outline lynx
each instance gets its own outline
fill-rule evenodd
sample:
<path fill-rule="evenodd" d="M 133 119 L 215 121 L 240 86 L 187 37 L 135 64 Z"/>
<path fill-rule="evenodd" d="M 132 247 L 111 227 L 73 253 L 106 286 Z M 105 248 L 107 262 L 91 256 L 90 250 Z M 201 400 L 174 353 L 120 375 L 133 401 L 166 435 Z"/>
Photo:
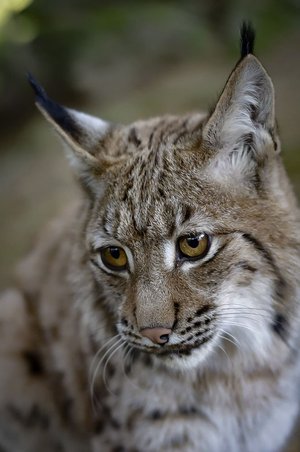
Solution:
<path fill-rule="evenodd" d="M 67 206 L 63 218 L 50 225 L 35 249 L 19 268 L 19 286 L 2 294 L 0 309 L 0 450 L 7 452 L 162 452 L 276 452 L 285 446 L 298 413 L 300 329 L 300 224 L 297 203 L 281 161 L 279 141 L 275 118 L 274 91 L 271 79 L 253 52 L 254 32 L 250 25 L 241 28 L 241 58 L 233 70 L 212 113 L 160 117 L 136 122 L 127 126 L 112 124 L 54 103 L 31 75 L 29 80 L 36 95 L 36 104 L 64 141 L 68 158 L 82 189 L 74 206 Z"/>

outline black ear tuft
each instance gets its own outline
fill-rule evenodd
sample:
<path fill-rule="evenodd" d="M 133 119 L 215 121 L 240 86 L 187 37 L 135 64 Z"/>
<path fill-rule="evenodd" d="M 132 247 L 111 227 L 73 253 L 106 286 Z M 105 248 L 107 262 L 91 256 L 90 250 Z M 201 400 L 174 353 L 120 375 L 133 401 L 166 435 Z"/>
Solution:
<path fill-rule="evenodd" d="M 254 48 L 255 36 L 255 32 L 251 22 L 243 22 L 240 31 L 240 45 L 241 59 L 242 59 L 249 54 L 253 54 Z"/>
<path fill-rule="evenodd" d="M 27 75 L 27 79 L 34 92 L 36 96 L 36 100 L 38 101 L 41 99 L 42 99 L 46 100 L 48 97 L 46 92 L 44 89 L 37 81 L 33 76 L 32 74 L 28 72 Z"/>
<path fill-rule="evenodd" d="M 75 139 L 80 133 L 79 128 L 69 113 L 67 109 L 50 99 L 44 89 L 30 73 L 28 73 L 27 76 L 28 81 L 32 88 L 36 96 L 36 101 L 37 105 L 49 115 L 64 131 L 68 133 Z"/>

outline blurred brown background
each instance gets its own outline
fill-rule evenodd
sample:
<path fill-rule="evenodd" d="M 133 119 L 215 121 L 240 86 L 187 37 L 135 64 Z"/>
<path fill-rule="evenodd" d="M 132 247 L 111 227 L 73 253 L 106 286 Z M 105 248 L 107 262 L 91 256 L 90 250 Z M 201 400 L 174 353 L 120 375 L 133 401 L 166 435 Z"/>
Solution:
<path fill-rule="evenodd" d="M 31 71 L 46 88 L 49 94 L 57 101 L 116 122 L 129 122 L 135 119 L 165 113 L 176 113 L 209 108 L 215 101 L 239 55 L 239 27 L 243 19 L 252 21 L 257 31 L 256 52 L 272 77 L 275 86 L 277 99 L 277 115 L 281 132 L 284 160 L 296 190 L 300 195 L 300 88 L 300 61 L 299 57 L 300 39 L 300 0 L 231 0 L 175 1 L 27 0 L 0 0 L 0 107 L 1 141 L 0 164 L 0 289 L 13 282 L 13 268 L 22 255 L 30 248 L 39 229 L 53 216 L 59 214 L 78 193 L 65 160 L 62 147 L 54 134 L 34 107 L 32 93 L 25 79 L 26 71 Z M 300 440 L 289 450 L 300 451 Z"/>

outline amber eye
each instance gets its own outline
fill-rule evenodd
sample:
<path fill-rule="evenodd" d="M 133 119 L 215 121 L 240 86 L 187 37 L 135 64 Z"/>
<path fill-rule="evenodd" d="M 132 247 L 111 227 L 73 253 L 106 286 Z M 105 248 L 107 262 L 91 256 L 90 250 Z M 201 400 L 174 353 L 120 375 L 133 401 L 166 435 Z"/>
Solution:
<path fill-rule="evenodd" d="M 112 246 L 110 247 L 106 247 L 101 249 L 100 252 L 103 263 L 109 268 L 113 270 L 122 270 L 126 269 L 127 265 L 127 257 L 125 252 L 122 248 L 118 247 L 114 247 Z"/>
<path fill-rule="evenodd" d="M 179 238 L 178 243 L 179 252 L 181 256 L 186 257 L 192 259 L 196 259 L 204 257 L 207 253 L 209 249 L 210 243 L 208 235 L 206 233 L 202 233 L 198 235 L 192 235 L 186 236 Z"/>

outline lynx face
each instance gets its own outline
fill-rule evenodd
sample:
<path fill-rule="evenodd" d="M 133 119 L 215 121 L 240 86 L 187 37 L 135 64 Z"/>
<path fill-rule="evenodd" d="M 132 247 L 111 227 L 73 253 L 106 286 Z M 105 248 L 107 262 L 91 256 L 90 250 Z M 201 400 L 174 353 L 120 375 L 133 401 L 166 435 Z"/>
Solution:
<path fill-rule="evenodd" d="M 202 147 L 188 133 L 183 146 L 176 147 L 177 135 L 166 137 L 167 144 L 150 147 L 146 123 L 119 131 L 124 136 L 135 133 L 142 149 L 132 149 L 132 157 L 107 171 L 103 194 L 95 201 L 87 229 L 87 241 L 92 271 L 99 284 L 106 284 L 111 295 L 108 299 L 108 308 L 114 312 L 117 329 L 128 344 L 154 354 L 161 360 L 173 366 L 196 366 L 227 337 L 233 336 L 245 349 L 256 350 L 264 356 L 273 337 L 276 318 L 274 293 L 281 290 L 282 278 L 272 261 L 268 249 L 270 221 L 274 222 L 275 213 L 255 188 L 250 195 L 247 188 L 239 192 L 222 186 L 211 177 L 206 160 L 209 150 Z M 171 127 L 180 130 L 195 118 L 169 118 L 155 130 L 160 136 Z M 280 216 L 276 221 L 280 233 Z"/>
<path fill-rule="evenodd" d="M 213 360 L 225 340 L 238 344 L 238 351 L 263 360 L 267 358 L 270 345 L 284 336 L 288 319 L 281 306 L 286 286 L 285 279 L 276 262 L 291 255 L 292 243 L 287 224 L 287 216 L 282 181 L 285 177 L 279 155 L 274 114 L 274 98 L 272 82 L 258 60 L 250 54 L 243 57 L 231 75 L 211 116 L 195 114 L 179 118 L 170 116 L 135 123 L 129 126 L 115 126 L 84 114 L 62 107 L 50 100 L 44 91 L 31 79 L 37 95 L 37 105 L 68 144 L 68 155 L 85 191 L 90 208 L 83 234 L 83 244 L 86 248 L 86 262 L 98 287 L 105 293 L 105 307 L 113 316 L 116 329 L 127 344 L 151 354 L 162 362 L 177 368 L 197 367 L 199 362 Z"/>

